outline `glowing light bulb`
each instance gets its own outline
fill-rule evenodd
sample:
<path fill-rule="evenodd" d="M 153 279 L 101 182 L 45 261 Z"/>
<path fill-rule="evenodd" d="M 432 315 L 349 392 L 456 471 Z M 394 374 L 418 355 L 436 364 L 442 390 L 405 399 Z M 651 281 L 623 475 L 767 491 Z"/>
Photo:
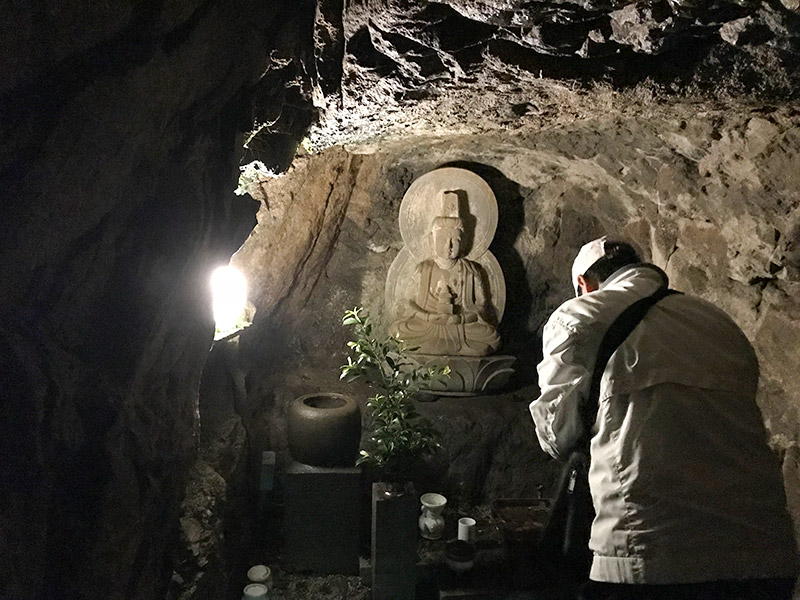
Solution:
<path fill-rule="evenodd" d="M 214 270 L 211 276 L 212 306 L 217 332 L 223 336 L 233 332 L 236 328 L 237 322 L 245 309 L 247 302 L 247 282 L 242 273 L 233 267 L 229 266 L 223 266 Z"/>

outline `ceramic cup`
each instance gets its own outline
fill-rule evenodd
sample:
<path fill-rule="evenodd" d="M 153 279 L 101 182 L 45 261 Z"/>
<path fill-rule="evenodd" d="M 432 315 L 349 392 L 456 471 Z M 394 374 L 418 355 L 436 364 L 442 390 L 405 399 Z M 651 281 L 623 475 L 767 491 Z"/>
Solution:
<path fill-rule="evenodd" d="M 245 586 L 242 600 L 267 600 L 267 587 L 260 583 L 252 583 Z"/>
<path fill-rule="evenodd" d="M 268 590 L 272 588 L 272 580 L 270 568 L 264 565 L 255 565 L 248 570 L 247 573 L 248 580 L 252 583 L 258 583 L 264 585 Z"/>
<path fill-rule="evenodd" d="M 475 519 L 468 517 L 461 517 L 458 522 L 458 530 L 457 539 L 469 543 L 475 543 L 477 536 L 476 522 Z"/>

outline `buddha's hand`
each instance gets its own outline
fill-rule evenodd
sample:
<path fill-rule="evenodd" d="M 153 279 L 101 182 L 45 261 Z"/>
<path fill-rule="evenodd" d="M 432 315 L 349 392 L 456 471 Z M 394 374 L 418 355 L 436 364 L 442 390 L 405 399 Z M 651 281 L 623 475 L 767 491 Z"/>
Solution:
<path fill-rule="evenodd" d="M 460 321 L 456 320 L 461 316 L 450 314 L 428 313 L 427 316 L 427 320 L 432 323 L 440 325 L 444 325 L 457 323 Z"/>
<path fill-rule="evenodd" d="M 473 323 L 478 321 L 479 317 L 477 313 L 473 312 L 468 312 L 470 313 L 465 313 L 462 315 L 463 319 L 463 323 Z"/>
<path fill-rule="evenodd" d="M 450 325 L 457 325 L 462 324 L 466 322 L 464 315 L 458 314 L 443 314 L 441 315 L 437 315 L 439 318 L 435 321 L 437 324 Z"/>

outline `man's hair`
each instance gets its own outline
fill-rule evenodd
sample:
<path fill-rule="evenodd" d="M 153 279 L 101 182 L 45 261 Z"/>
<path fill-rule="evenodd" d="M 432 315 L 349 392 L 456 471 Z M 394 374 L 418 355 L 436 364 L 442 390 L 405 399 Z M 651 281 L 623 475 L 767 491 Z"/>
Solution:
<path fill-rule="evenodd" d="M 606 241 L 604 245 L 605 255 L 596 261 L 584 274 L 585 278 L 597 284 L 601 283 L 619 269 L 628 265 L 640 263 L 641 259 L 637 252 L 632 245 L 626 242 L 612 241 Z"/>

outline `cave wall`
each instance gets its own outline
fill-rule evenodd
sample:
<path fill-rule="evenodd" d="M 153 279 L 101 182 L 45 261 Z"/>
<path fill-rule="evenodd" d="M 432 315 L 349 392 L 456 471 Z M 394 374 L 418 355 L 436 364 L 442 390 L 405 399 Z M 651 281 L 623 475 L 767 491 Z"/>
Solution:
<path fill-rule="evenodd" d="M 800 287 L 800 152 L 800 114 L 793 110 L 759 106 L 724 110 L 700 110 L 694 105 L 674 105 L 644 118 L 601 117 L 568 126 L 514 135 L 423 137 L 352 149 L 334 148 L 315 154 L 301 153 L 286 176 L 257 182 L 261 204 L 258 227 L 232 261 L 249 276 L 258 311 L 255 324 L 241 336 L 247 349 L 248 392 L 269 414 L 271 441 L 279 450 L 285 437 L 279 426 L 284 404 L 299 394 L 326 388 L 364 395 L 369 392 L 337 383 L 338 365 L 343 364 L 347 333 L 340 325 L 343 310 L 362 304 L 381 322 L 383 311 L 383 286 L 390 263 L 402 245 L 396 218 L 400 201 L 411 181 L 432 169 L 449 164 L 474 170 L 490 183 L 499 201 L 499 226 L 492 248 L 505 272 L 508 300 L 502 328 L 504 351 L 519 356 L 519 375 L 512 389 L 492 400 L 453 399 L 421 405 L 445 432 L 445 454 L 451 462 L 465 462 L 443 475 L 452 487 L 472 468 L 483 475 L 467 479 L 469 497 L 478 501 L 533 491 L 534 484 L 548 481 L 527 412 L 527 403 L 536 396 L 535 365 L 539 357 L 542 325 L 551 311 L 572 294 L 568 271 L 579 245 L 602 234 L 619 234 L 634 240 L 647 258 L 667 271 L 675 288 L 706 298 L 722 307 L 738 322 L 756 347 L 763 372 L 759 400 L 773 446 L 783 461 L 790 508 L 797 522 L 800 518 L 800 473 L 797 466 L 800 437 L 800 353 L 797 349 L 800 309 L 795 297 Z M 291 237 L 286 232 L 301 222 L 304 235 Z"/>
<path fill-rule="evenodd" d="M 258 80 L 274 66 L 268 59 L 272 42 L 297 33 L 297 11 L 281 9 L 277 1 L 12 3 L 5 6 L 0 33 L 0 212 L 3 222 L 0 235 L 0 490 L 0 597 L 5 599 L 64 598 L 164 598 L 173 572 L 171 549 L 179 543 L 179 506 L 197 450 L 197 397 L 200 375 L 214 333 L 207 279 L 213 266 L 227 261 L 254 224 L 255 203 L 246 196 L 235 196 L 243 131 L 251 129 Z M 270 97 L 261 93 L 261 107 L 270 107 Z"/>
<path fill-rule="evenodd" d="M 335 388 L 346 334 L 337 323 L 344 307 L 365 304 L 380 318 L 384 275 L 399 246 L 395 212 L 408 183 L 431 168 L 452 162 L 475 169 L 494 185 L 501 205 L 501 226 L 494 249 L 512 283 L 503 339 L 527 366 L 535 363 L 541 321 L 570 291 L 563 274 L 584 235 L 623 227 L 672 273 L 678 284 L 721 302 L 755 339 L 766 370 L 762 404 L 776 445 L 784 452 L 787 477 L 797 479 L 797 371 L 792 349 L 797 327 L 792 299 L 797 271 L 795 114 L 763 106 L 754 112 L 696 114 L 691 105 L 650 123 L 649 101 L 675 93 L 734 101 L 742 95 L 783 105 L 797 95 L 798 2 L 659 3 L 597 2 L 563 5 L 510 2 L 414 2 L 382 0 L 270 2 L 177 0 L 169 2 L 11 2 L 0 25 L 0 212 L 0 344 L 0 594 L 3 598 L 76 597 L 153 598 L 211 595 L 216 584 L 192 580 L 219 557 L 220 502 L 229 496 L 222 472 L 241 470 L 197 455 L 198 386 L 212 331 L 206 284 L 209 268 L 228 259 L 252 225 L 253 205 L 234 194 L 237 152 L 280 172 L 290 163 L 299 137 L 321 113 L 309 147 L 409 135 L 410 141 L 300 156 L 286 179 L 258 181 L 260 232 L 236 260 L 251 262 L 260 316 L 242 340 L 247 389 L 241 419 L 231 421 L 230 447 L 285 444 L 282 407 L 297 391 L 316 385 Z M 448 446 L 446 476 L 473 501 L 502 493 L 530 493 L 533 484 L 515 465 L 542 463 L 523 410 L 534 391 L 524 376 L 506 398 L 480 404 L 434 403 L 425 408 L 456 439 L 482 439 L 481 444 Z M 627 89 L 637 118 L 597 120 L 611 93 L 609 85 Z M 496 135 L 430 138 L 431 134 L 493 131 Z"/>

